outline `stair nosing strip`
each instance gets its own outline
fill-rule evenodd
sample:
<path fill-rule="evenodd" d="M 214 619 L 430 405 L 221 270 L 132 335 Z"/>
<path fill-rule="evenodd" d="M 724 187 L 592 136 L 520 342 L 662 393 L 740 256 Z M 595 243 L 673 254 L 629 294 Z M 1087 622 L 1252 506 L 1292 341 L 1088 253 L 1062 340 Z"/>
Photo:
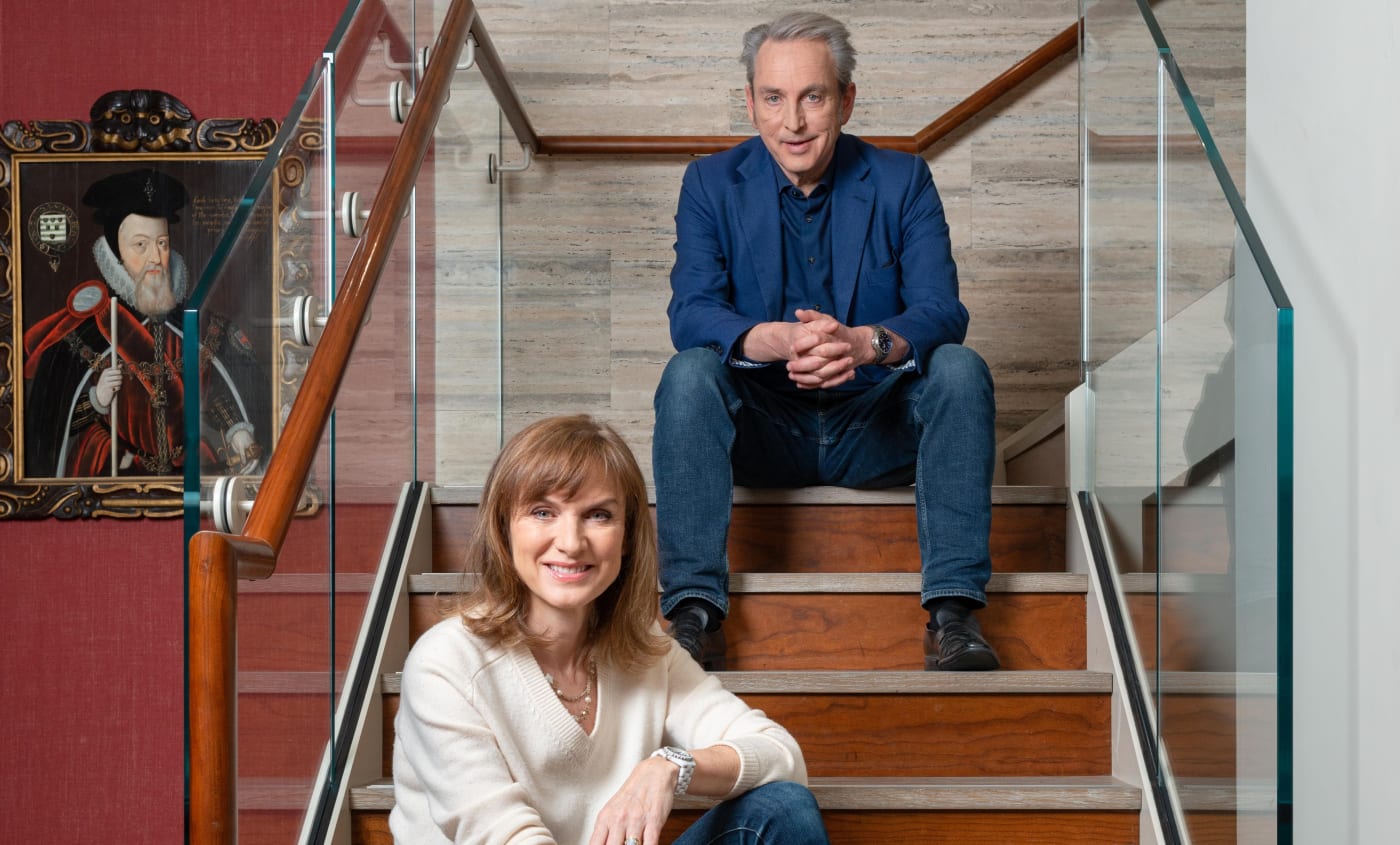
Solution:
<path fill-rule="evenodd" d="M 847 593 L 878 594 L 882 593 L 917 594 L 922 590 L 920 573 L 763 573 L 732 573 L 730 583 L 730 593 Z M 993 573 L 986 590 L 993 593 L 1055 593 L 1078 594 L 1087 593 L 1088 577 L 1085 573 L 1038 572 L 1034 573 Z M 454 593 L 468 588 L 471 577 L 460 573 L 423 573 L 409 576 L 409 591 L 414 594 Z"/>
<path fill-rule="evenodd" d="M 912 506 L 914 502 L 913 486 L 868 490 L 826 486 L 773 489 L 734 487 L 733 504 L 744 505 L 887 505 Z M 993 485 L 991 493 L 992 505 L 1068 505 L 1067 487 L 1044 485 Z M 479 505 L 482 489 L 481 485 L 434 484 L 430 488 L 430 500 L 432 505 Z M 648 502 L 655 505 L 655 488 L 648 486 Z"/>
<path fill-rule="evenodd" d="M 1141 807 L 1141 792 L 1139 788 L 1110 776 L 1054 778 L 809 778 L 809 786 L 823 810 L 1031 810 L 1138 811 Z M 394 805 L 392 781 L 386 778 L 372 784 L 351 789 L 351 808 L 358 810 L 390 810 Z M 703 809 L 714 802 L 682 796 L 676 803 L 677 808 Z"/>
<path fill-rule="evenodd" d="M 1105 695 L 1112 691 L 1112 673 L 1080 670 L 1006 670 L 986 672 L 938 672 L 883 670 L 756 670 L 713 673 L 726 689 L 737 694 L 829 694 L 900 695 L 921 694 L 1078 694 Z M 393 672 L 381 676 L 381 693 L 398 694 L 401 688 L 401 673 Z"/>

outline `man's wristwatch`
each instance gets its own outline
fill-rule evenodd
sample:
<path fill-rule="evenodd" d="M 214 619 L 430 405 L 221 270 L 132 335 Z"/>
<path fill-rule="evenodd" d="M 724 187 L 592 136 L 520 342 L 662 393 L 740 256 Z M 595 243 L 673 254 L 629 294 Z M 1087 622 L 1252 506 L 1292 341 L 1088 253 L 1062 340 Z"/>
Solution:
<path fill-rule="evenodd" d="M 652 753 L 651 757 L 661 757 L 676 765 L 679 769 L 679 775 L 673 794 L 681 795 L 686 793 L 694 771 L 695 763 L 693 756 L 686 750 L 676 747 L 662 747 Z"/>
<path fill-rule="evenodd" d="M 884 327 L 878 324 L 872 326 L 871 346 L 875 354 L 874 364 L 881 364 L 892 350 L 893 340 L 889 331 Z"/>

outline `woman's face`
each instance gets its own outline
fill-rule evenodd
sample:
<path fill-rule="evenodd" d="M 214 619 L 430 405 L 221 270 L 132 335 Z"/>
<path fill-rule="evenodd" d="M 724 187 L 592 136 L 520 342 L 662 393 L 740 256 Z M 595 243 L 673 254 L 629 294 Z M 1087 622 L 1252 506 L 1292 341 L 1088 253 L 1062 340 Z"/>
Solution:
<path fill-rule="evenodd" d="M 625 534 L 625 509 L 620 492 L 595 475 L 586 481 L 570 499 L 561 492 L 550 493 L 537 500 L 526 502 L 510 523 L 510 542 L 515 570 L 531 594 L 526 620 L 537 634 L 586 620 L 590 606 L 620 575 Z"/>

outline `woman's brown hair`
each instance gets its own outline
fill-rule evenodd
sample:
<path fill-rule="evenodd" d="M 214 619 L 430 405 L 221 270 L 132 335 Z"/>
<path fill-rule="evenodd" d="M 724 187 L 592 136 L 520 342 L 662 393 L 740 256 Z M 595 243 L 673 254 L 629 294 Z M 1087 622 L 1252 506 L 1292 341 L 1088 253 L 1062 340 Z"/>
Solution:
<path fill-rule="evenodd" d="M 521 622 L 531 594 L 515 570 L 510 542 L 510 524 L 523 508 L 548 495 L 561 493 L 571 499 L 588 481 L 598 478 L 618 491 L 625 515 L 622 563 L 618 577 L 595 602 L 587 644 L 596 660 L 625 670 L 649 662 L 667 651 L 666 641 L 651 631 L 656 621 L 658 568 L 655 533 L 642 474 L 629 447 L 612 428 L 585 415 L 552 417 L 532 424 L 511 438 L 497 458 L 487 476 L 479 516 L 466 553 L 466 571 L 477 575 L 476 586 L 464 597 L 458 609 L 466 626 L 476 634 L 498 644 L 539 643 Z"/>

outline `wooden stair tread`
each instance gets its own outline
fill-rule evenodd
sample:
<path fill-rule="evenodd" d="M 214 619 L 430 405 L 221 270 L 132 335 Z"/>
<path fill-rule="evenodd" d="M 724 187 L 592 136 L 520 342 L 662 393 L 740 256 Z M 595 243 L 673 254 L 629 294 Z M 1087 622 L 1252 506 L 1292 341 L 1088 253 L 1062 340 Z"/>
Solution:
<path fill-rule="evenodd" d="M 1277 676 L 1272 673 L 1218 671 L 1214 672 L 1180 671 L 1164 671 L 1149 676 L 1148 683 L 1154 685 L 1155 690 L 1166 695 L 1225 695 L 1234 698 L 1246 696 L 1277 696 Z"/>
<path fill-rule="evenodd" d="M 814 486 L 802 488 L 768 489 L 738 487 L 734 488 L 733 501 L 735 505 L 823 505 L 836 504 L 877 505 L 914 505 L 914 488 L 910 486 L 871 490 L 861 490 L 830 486 Z M 1066 504 L 1068 500 L 1067 488 L 1059 486 L 995 485 L 992 489 L 992 505 L 1039 504 Z M 482 489 L 480 485 L 435 484 L 430 487 L 431 505 L 479 505 Z M 655 504 L 655 488 L 648 486 L 648 502 Z"/>
<path fill-rule="evenodd" d="M 932 672 L 914 671 L 776 671 L 723 672 L 713 673 L 726 689 L 737 694 L 886 694 L 897 695 L 920 694 L 1108 694 L 1113 690 L 1111 673 L 1076 670 L 1050 671 Z M 398 695 L 401 690 L 401 673 L 386 673 L 381 680 L 381 693 Z"/>
<path fill-rule="evenodd" d="M 1147 593 L 1226 595 L 1233 596 L 1236 588 L 1235 576 L 1229 574 L 1190 572 L 1121 572 L 1117 574 L 1123 592 L 1128 594 Z"/>
<path fill-rule="evenodd" d="M 920 574 L 916 572 L 834 573 L 731 573 L 730 578 L 730 593 L 898 593 L 919 594 L 921 587 Z M 1088 575 L 1080 573 L 1039 572 L 1035 573 L 992 573 L 986 591 L 994 593 L 1061 593 L 1084 594 L 1088 588 Z M 423 573 L 409 576 L 409 591 L 414 594 L 450 593 L 465 589 L 473 578 L 459 573 Z"/>
<path fill-rule="evenodd" d="M 315 777 L 239 777 L 237 783 L 238 806 L 240 811 L 249 810 L 305 810 L 312 795 Z"/>
<path fill-rule="evenodd" d="M 1277 808 L 1277 782 L 1270 780 L 1238 780 L 1234 778 L 1216 778 L 1178 777 L 1177 790 L 1184 810 L 1195 811 L 1273 813 Z"/>
<path fill-rule="evenodd" d="M 239 595 L 256 594 L 327 594 L 331 576 L 325 572 L 306 573 L 290 572 L 278 572 L 269 578 L 257 580 L 239 580 L 238 585 Z M 337 593 L 368 593 L 372 590 L 377 576 L 373 573 L 342 573 L 335 574 L 335 588 Z"/>
<path fill-rule="evenodd" d="M 810 778 L 809 785 L 822 810 L 1140 810 L 1141 790 L 1111 776 L 1071 776 L 1067 777 L 936 778 Z M 385 777 L 366 786 L 351 788 L 351 808 L 364 811 L 388 811 L 394 807 L 393 782 Z M 683 796 L 675 802 L 678 809 L 707 807 L 711 801 Z"/>

